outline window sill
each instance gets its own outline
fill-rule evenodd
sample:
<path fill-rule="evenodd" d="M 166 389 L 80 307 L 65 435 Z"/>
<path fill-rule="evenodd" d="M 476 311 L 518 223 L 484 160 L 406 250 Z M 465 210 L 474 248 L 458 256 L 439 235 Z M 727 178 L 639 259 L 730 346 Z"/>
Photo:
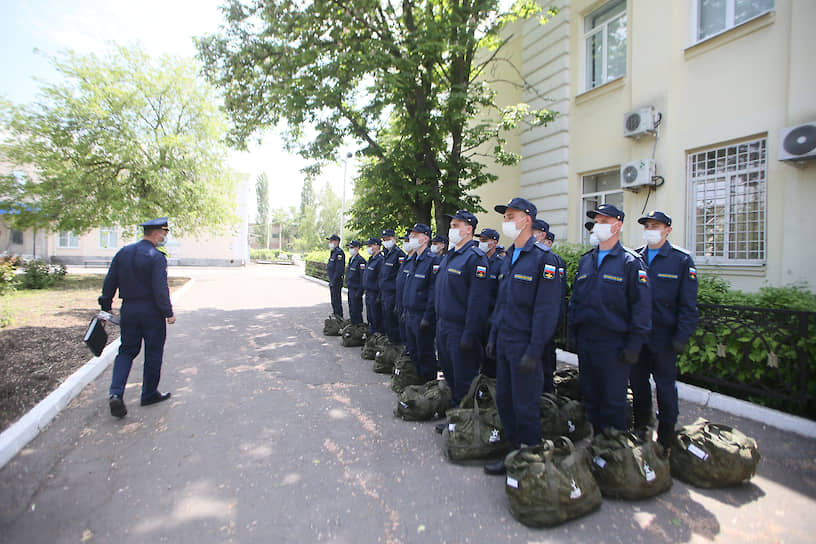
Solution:
<path fill-rule="evenodd" d="M 707 262 L 699 260 L 695 256 L 695 262 L 698 272 L 722 273 L 735 276 L 758 277 L 764 277 L 766 274 L 766 267 L 765 263 L 750 264 L 744 263 L 714 262 Z"/>
<path fill-rule="evenodd" d="M 774 23 L 775 21 L 775 10 L 770 10 L 738 25 L 703 39 L 691 45 L 684 49 L 685 58 L 693 58 L 699 55 L 743 37 L 759 30 Z"/>
<path fill-rule="evenodd" d="M 596 87 L 575 95 L 575 101 L 576 105 L 590 101 L 597 97 L 605 95 L 624 87 L 625 83 L 625 76 L 621 76 L 617 78 Z"/>

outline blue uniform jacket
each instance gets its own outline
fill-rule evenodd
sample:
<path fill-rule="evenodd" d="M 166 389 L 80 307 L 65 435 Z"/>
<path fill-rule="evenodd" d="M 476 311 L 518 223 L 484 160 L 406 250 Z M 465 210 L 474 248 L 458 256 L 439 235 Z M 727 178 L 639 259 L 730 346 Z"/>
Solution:
<path fill-rule="evenodd" d="M 340 247 L 338 247 L 331 250 L 330 256 L 327 265 L 327 272 L 330 284 L 334 284 L 339 280 L 342 284 L 342 280 L 345 270 L 345 255 L 343 251 Z"/>
<path fill-rule="evenodd" d="M 546 252 L 536 246 L 535 237 L 531 236 L 521 249 L 521 253 L 515 263 L 512 263 L 512 256 L 515 250 L 515 244 L 509 247 L 499 275 L 499 284 L 496 305 L 491 322 L 490 342 L 495 344 L 499 331 L 510 336 L 527 342 L 524 354 L 539 360 L 542 358 L 544 349 L 555 333 L 559 315 L 561 288 L 561 283 L 555 260 L 550 252 Z"/>
<path fill-rule="evenodd" d="M 489 317 L 488 313 L 490 282 L 488 275 L 488 260 L 486 254 L 479 248 L 477 242 L 471 241 L 459 249 L 452 249 L 442 258 L 436 278 L 435 291 L 435 310 L 437 319 L 463 326 L 465 335 L 469 335 L 476 341 L 486 329 L 486 322 Z"/>
<path fill-rule="evenodd" d="M 405 254 L 401 248 L 396 246 L 384 253 L 384 260 L 383 267 L 378 278 L 379 286 L 379 290 L 391 294 L 396 292 L 396 282 L 400 266 L 404 262 Z"/>
<path fill-rule="evenodd" d="M 371 256 L 365 266 L 365 270 L 363 276 L 363 289 L 369 292 L 379 292 L 378 283 L 379 276 L 383 267 L 383 259 L 382 252 L 378 252 L 376 256 Z"/>
<path fill-rule="evenodd" d="M 362 289 L 363 276 L 366 266 L 366 260 L 359 254 L 352 256 L 349 262 L 346 274 L 346 284 L 349 289 Z"/>
<path fill-rule="evenodd" d="M 696 328 L 698 323 L 696 270 L 692 257 L 684 251 L 673 246 L 667 241 L 659 250 L 652 261 L 647 267 L 652 293 L 652 322 L 653 332 L 666 339 L 676 340 L 685 344 Z M 641 255 L 644 262 L 648 264 L 647 245 L 635 250 Z"/>
<path fill-rule="evenodd" d="M 407 277 L 403 295 L 403 308 L 410 312 L 423 314 L 423 319 L 433 323 L 434 317 L 435 278 L 439 267 L 439 259 L 427 247 L 421 255 L 417 255 L 413 261 L 412 273 Z"/>
<path fill-rule="evenodd" d="M 573 333 L 583 326 L 587 326 L 585 333 L 591 335 L 622 335 L 624 342 L 624 349 L 637 352 L 647 340 L 651 327 L 651 291 L 645 265 L 637 253 L 617 243 L 606 256 L 599 269 L 597 263 L 599 248 L 595 248 L 587 252 L 581 257 L 573 286 L 573 290 L 569 305 L 569 326 Z"/>
<path fill-rule="evenodd" d="M 504 259 L 495 252 L 493 256 L 488 258 L 488 282 L 489 286 L 488 293 L 488 317 L 492 316 L 495 306 L 499 283 L 498 278 L 500 274 Z"/>
<path fill-rule="evenodd" d="M 103 309 L 109 309 L 117 289 L 120 298 L 127 302 L 144 301 L 153 302 L 164 317 L 173 317 L 173 311 L 170 299 L 167 278 L 167 264 L 166 257 L 148 240 L 143 240 L 126 246 L 117 252 L 112 261 L 102 287 L 102 294 L 99 298 L 99 302 Z"/>
<path fill-rule="evenodd" d="M 546 251 L 550 251 L 555 259 L 557 264 L 558 273 L 561 280 L 562 291 L 561 298 L 562 296 L 561 311 L 561 317 L 563 317 L 565 310 L 565 302 L 567 282 L 566 281 L 566 264 L 562 257 L 556 253 L 548 246 L 539 243 L 537 245 Z"/>
<path fill-rule="evenodd" d="M 396 294 L 395 307 L 398 315 L 401 314 L 404 309 L 403 302 L 405 287 L 408 277 L 412 275 L 416 255 L 415 254 L 406 257 L 400 267 L 396 282 Z"/>

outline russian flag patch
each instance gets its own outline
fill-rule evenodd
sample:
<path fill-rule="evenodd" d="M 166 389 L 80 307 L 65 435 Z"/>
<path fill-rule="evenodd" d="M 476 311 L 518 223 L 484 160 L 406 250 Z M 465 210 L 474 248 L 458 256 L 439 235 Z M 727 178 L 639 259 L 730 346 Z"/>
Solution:
<path fill-rule="evenodd" d="M 434 264 L 436 265 L 433 265 L 433 273 L 437 273 L 439 269 L 439 265 L 438 264 Z"/>
<path fill-rule="evenodd" d="M 689 267 L 689 278 L 692 280 L 696 280 L 696 274 L 697 276 L 696 268 L 692 267 Z"/>
<path fill-rule="evenodd" d="M 560 278 L 563 279 L 564 279 L 565 275 L 565 268 L 559 268 L 558 270 Z"/>
<path fill-rule="evenodd" d="M 487 273 L 487 268 L 484 266 L 479 266 L 476 266 L 476 270 L 475 272 L 476 278 L 485 278 Z"/>
<path fill-rule="evenodd" d="M 552 265 L 548 264 L 546 264 L 544 268 L 543 275 L 544 279 L 552 279 L 555 277 L 556 271 L 556 267 Z"/>
<path fill-rule="evenodd" d="M 364 262 L 359 264 L 361 265 L 359 266 L 360 270 L 365 270 L 366 266 L 366 263 Z"/>
<path fill-rule="evenodd" d="M 638 279 L 640 283 L 647 284 L 648 280 L 648 276 L 647 272 L 643 270 L 639 270 L 638 273 Z"/>

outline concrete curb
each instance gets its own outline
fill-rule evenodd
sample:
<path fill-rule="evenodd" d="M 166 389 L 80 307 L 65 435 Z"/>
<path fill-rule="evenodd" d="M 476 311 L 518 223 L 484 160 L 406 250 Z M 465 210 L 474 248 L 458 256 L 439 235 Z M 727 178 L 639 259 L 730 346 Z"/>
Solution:
<path fill-rule="evenodd" d="M 308 280 L 323 286 L 328 287 L 329 283 L 324 280 L 303 274 L 302 273 L 301 278 Z M 345 288 L 342 288 L 342 292 L 347 293 L 347 288 L 343 287 Z"/>
<path fill-rule="evenodd" d="M 120 344 L 120 339 L 118 338 L 105 348 L 101 355 L 90 360 L 70 376 L 54 391 L 4 431 L 0 435 L 0 469 L 9 461 L 46 427 L 61 410 L 72 400 L 91 382 L 103 372 L 115 357 Z M 192 278 L 171 296 L 171 302 L 175 304 L 190 287 L 196 281 Z"/>
<path fill-rule="evenodd" d="M 811 420 L 755 404 L 718 393 L 696 386 L 678 382 L 677 386 L 679 398 L 683 400 L 723 411 L 730 414 L 759 422 L 782 430 L 792 432 L 810 438 L 816 438 L 816 422 Z M 578 358 L 576 354 L 558 349 L 557 354 L 558 361 L 573 366 L 578 366 Z"/>

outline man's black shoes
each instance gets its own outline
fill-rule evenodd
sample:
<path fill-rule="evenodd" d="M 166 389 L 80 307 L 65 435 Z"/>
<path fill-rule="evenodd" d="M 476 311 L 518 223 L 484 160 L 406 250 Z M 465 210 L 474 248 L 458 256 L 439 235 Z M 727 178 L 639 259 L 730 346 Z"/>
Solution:
<path fill-rule="evenodd" d="M 506 474 L 506 468 L 504 458 L 503 458 L 496 461 L 488 463 L 484 465 L 484 473 L 491 475 L 502 475 Z"/>
<path fill-rule="evenodd" d="M 141 401 L 141 406 L 147 406 L 155 404 L 167 400 L 172 396 L 170 392 L 163 393 L 157 392 L 156 394 L 148 399 Z"/>
<path fill-rule="evenodd" d="M 109 405 L 110 411 L 112 416 L 119 418 L 123 417 L 127 414 L 127 410 L 123 401 L 122 397 L 118 395 L 111 395 L 109 398 Z"/>
<path fill-rule="evenodd" d="M 447 423 L 440 423 L 435 426 L 435 432 L 439 434 L 442 434 L 444 430 L 447 426 Z"/>

